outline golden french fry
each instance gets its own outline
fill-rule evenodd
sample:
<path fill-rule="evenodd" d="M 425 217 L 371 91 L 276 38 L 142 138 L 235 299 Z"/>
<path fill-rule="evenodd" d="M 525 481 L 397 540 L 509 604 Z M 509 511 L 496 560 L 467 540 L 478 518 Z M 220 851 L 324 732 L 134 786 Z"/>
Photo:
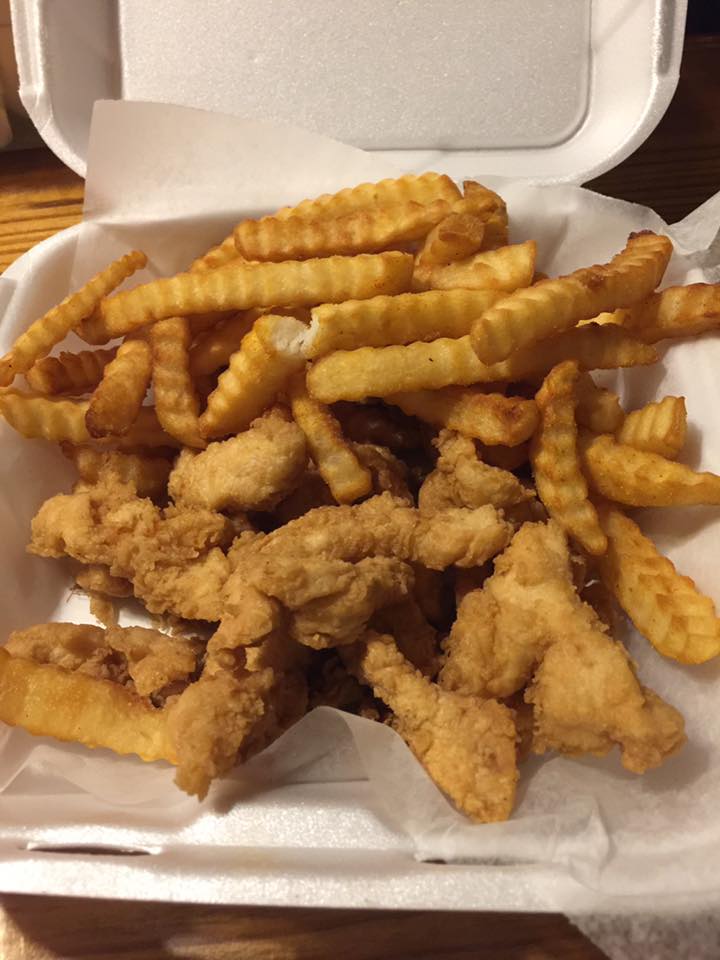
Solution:
<path fill-rule="evenodd" d="M 10 655 L 0 648 L 0 721 L 12 726 L 20 726 L 35 736 L 50 736 L 62 741 L 76 742 L 92 748 L 105 747 L 119 754 L 136 754 L 146 762 L 162 759 L 175 762 L 174 750 L 167 735 L 165 714 L 119 684 L 66 670 L 51 664 L 42 664 Z"/>
<path fill-rule="evenodd" d="M 180 274 L 174 277 L 156 280 L 104 300 L 100 307 L 99 322 L 107 339 L 123 335 L 150 322 L 168 317 L 232 309 L 238 310 L 261 306 L 302 306 L 404 292 L 409 288 L 413 262 L 411 255 L 393 251 L 374 255 L 362 254 L 355 257 L 335 257 L 277 263 L 232 263 L 212 271 Z"/>
<path fill-rule="evenodd" d="M 372 183 L 363 183 L 351 188 L 346 188 L 334 194 L 327 194 L 304 200 L 295 206 L 283 208 L 272 216 L 283 220 L 292 217 L 337 217 L 358 210 L 407 202 L 428 204 L 436 200 L 454 201 L 460 199 L 460 191 L 448 176 L 430 172 L 419 175 L 405 175 L 398 178 L 391 178 Z"/>
<path fill-rule="evenodd" d="M 589 374 L 585 373 L 578 378 L 575 390 L 577 401 L 575 412 L 577 423 L 596 433 L 613 433 L 622 426 L 625 416 L 617 395 L 611 391 L 597 386 Z"/>
<path fill-rule="evenodd" d="M 603 581 L 637 628 L 662 655 L 684 663 L 702 663 L 720 654 L 720 625 L 713 602 L 699 591 L 691 578 L 679 574 L 670 560 L 661 554 L 635 523 L 619 510 L 609 505 L 600 505 L 600 517 L 608 539 L 608 552 L 599 562 L 599 571 Z"/>
<path fill-rule="evenodd" d="M 463 260 L 480 251 L 482 247 L 485 230 L 484 222 L 480 217 L 472 214 L 452 213 L 437 224 L 427 235 L 421 248 L 416 257 L 416 268 L 422 270 L 438 266 L 443 266 L 459 260 Z"/>
<path fill-rule="evenodd" d="M 235 245 L 234 234 L 230 233 L 219 245 L 213 247 L 203 255 L 195 259 L 191 264 L 189 268 L 189 272 L 204 272 L 208 270 L 216 269 L 238 259 L 240 255 Z"/>
<path fill-rule="evenodd" d="M 25 379 L 34 392 L 45 395 L 70 394 L 81 395 L 93 390 L 101 381 L 105 367 L 115 356 L 117 350 L 113 348 L 102 350 L 84 350 L 77 353 L 62 352 L 56 357 L 46 357 L 39 360 L 26 372 Z"/>
<path fill-rule="evenodd" d="M 8 386 L 17 374 L 27 372 L 37 360 L 47 355 L 55 344 L 63 340 L 70 331 L 93 312 L 103 298 L 137 270 L 145 266 L 147 259 L 140 251 L 132 251 L 107 267 L 91 279 L 76 293 L 72 294 L 34 323 L 18 337 L 11 349 L 0 361 L 0 386 Z"/>
<path fill-rule="evenodd" d="M 376 252 L 395 245 L 421 239 L 441 220 L 450 213 L 450 204 L 443 200 L 437 200 L 427 205 L 412 202 L 359 210 L 334 218 L 308 218 L 297 216 L 243 221 L 234 229 L 235 243 L 238 251 L 244 258 L 267 261 L 305 260 L 311 258 Z"/>
<path fill-rule="evenodd" d="M 387 397 L 387 401 L 398 406 L 406 413 L 430 423 L 446 427 L 468 437 L 474 437 L 488 445 L 499 444 L 513 446 L 526 440 L 533 434 L 538 422 L 538 411 L 534 401 L 492 393 L 487 393 L 477 388 L 447 387 L 441 390 L 400 393 Z"/>
<path fill-rule="evenodd" d="M 649 295 L 661 280 L 672 253 L 672 243 L 667 237 L 647 231 L 630 235 L 626 247 L 607 264 L 579 269 L 566 276 L 540 282 L 526 289 L 517 291 L 499 302 L 476 321 L 471 332 L 472 345 L 483 362 L 492 363 L 505 359 L 514 351 L 550 337 L 602 312 L 629 306 Z"/>
<path fill-rule="evenodd" d="M 553 519 L 588 552 L 595 555 L 602 555 L 607 548 L 607 540 L 601 528 L 595 508 L 589 499 L 587 483 L 581 471 L 578 453 L 578 434 L 575 418 L 576 395 L 575 389 L 579 374 L 578 362 L 569 360 L 554 367 L 546 377 L 536 397 L 540 415 L 540 424 L 531 444 L 530 454 L 538 495 Z"/>
<path fill-rule="evenodd" d="M 45 439 L 56 442 L 67 441 L 74 444 L 86 444 L 92 440 L 85 423 L 88 401 L 78 401 L 25 394 L 9 390 L 0 394 L 0 413 L 13 428 L 27 438 Z M 161 429 L 153 409 L 143 407 L 126 435 L 112 442 L 119 447 L 152 447 L 177 446 L 176 442 Z"/>
<path fill-rule="evenodd" d="M 190 330 L 187 318 L 177 317 L 159 321 L 150 328 L 149 334 L 152 356 L 152 379 L 156 413 L 161 426 L 184 445 L 192 447 L 204 447 L 205 443 L 199 432 L 199 400 L 190 373 L 189 362 Z"/>
<path fill-rule="evenodd" d="M 141 339 L 125 341 L 118 349 L 116 357 L 105 367 L 102 380 L 91 396 L 86 415 L 86 425 L 90 436 L 97 438 L 125 435 L 139 414 L 150 380 L 152 368 L 151 350 L 147 342 Z"/>
<path fill-rule="evenodd" d="M 621 322 L 628 331 L 644 342 L 653 343 L 666 338 L 693 336 L 717 328 L 720 323 L 720 284 L 696 284 L 669 287 L 626 310 L 619 311 L 615 322 Z"/>
<path fill-rule="evenodd" d="M 350 445 L 343 436 L 339 423 L 328 408 L 308 396 L 304 374 L 300 373 L 292 377 L 288 386 L 288 391 L 293 418 L 305 435 L 311 455 L 320 474 L 338 503 L 350 503 L 370 493 L 372 489 L 372 474 L 361 463 Z"/>
<path fill-rule="evenodd" d="M 456 203 L 454 210 L 460 208 L 464 212 L 471 212 L 484 220 L 485 230 L 483 241 L 483 249 L 488 250 L 508 245 L 508 217 L 506 204 L 498 194 L 477 182 L 472 180 L 466 180 L 463 184 L 464 195 L 460 205 Z"/>
<path fill-rule="evenodd" d="M 684 397 L 667 396 L 662 401 L 649 403 L 640 409 L 629 413 L 616 433 L 616 438 L 619 443 L 660 455 L 672 461 L 680 454 L 685 442 L 687 427 L 687 417 Z M 612 427 L 601 430 L 594 426 L 594 432 L 613 433 Z"/>
<path fill-rule="evenodd" d="M 220 376 L 217 387 L 208 399 L 207 407 L 200 419 L 201 434 L 207 438 L 218 437 L 243 430 L 273 402 L 292 374 L 301 369 L 304 364 L 302 342 L 307 330 L 303 323 L 291 317 L 266 314 L 259 317 L 237 351 L 231 356 L 228 369 Z"/>
<path fill-rule="evenodd" d="M 239 347 L 244 337 L 251 329 L 260 312 L 255 309 L 233 314 L 228 318 L 200 335 L 191 347 L 189 357 L 191 374 L 196 378 L 212 373 L 226 365 L 232 355 Z"/>
<path fill-rule="evenodd" d="M 418 290 L 429 289 L 492 289 L 504 291 L 508 293 L 529 286 L 533 278 L 536 254 L 536 242 L 531 240 L 522 243 L 501 247 L 477 254 L 471 258 L 446 265 L 426 268 L 418 263 L 413 274 L 413 288 Z"/>
<path fill-rule="evenodd" d="M 167 493 L 168 478 L 172 467 L 171 461 L 162 457 L 153 457 L 130 453 L 103 450 L 83 445 L 75 446 L 70 443 L 62 443 L 61 448 L 64 455 L 73 461 L 81 479 L 89 483 L 95 483 L 104 475 L 109 473 L 118 477 L 121 481 L 132 484 L 140 497 L 160 497 Z"/>
<path fill-rule="evenodd" d="M 474 318 L 502 296 L 502 292 L 490 290 L 444 290 L 376 297 L 365 300 L 352 300 L 337 304 L 324 304 L 312 309 L 312 320 L 305 348 L 306 357 L 317 358 L 336 350 L 347 350 L 433 340 L 444 337 L 456 338 L 467 334 Z"/>
<path fill-rule="evenodd" d="M 595 490 L 610 500 L 630 506 L 655 506 L 720 504 L 720 476 L 707 472 L 697 472 L 684 465 L 676 463 L 657 454 L 641 450 L 618 442 L 610 435 L 586 435 L 581 438 L 582 461 L 586 476 Z"/>
<path fill-rule="evenodd" d="M 533 375 L 543 375 L 557 363 L 576 357 L 582 370 L 652 364 L 658 360 L 657 350 L 625 334 L 620 327 L 587 325 L 530 347 L 519 350 L 506 360 L 496 364 L 487 365 L 478 360 L 467 335 L 456 339 L 443 338 L 427 343 L 421 342 L 377 348 L 367 347 L 349 351 L 337 351 L 321 358 L 308 370 L 307 381 L 310 394 L 322 402 L 331 403 L 341 400 L 363 400 L 369 397 L 384 397 L 392 393 L 439 389 L 447 386 L 518 381 Z"/>

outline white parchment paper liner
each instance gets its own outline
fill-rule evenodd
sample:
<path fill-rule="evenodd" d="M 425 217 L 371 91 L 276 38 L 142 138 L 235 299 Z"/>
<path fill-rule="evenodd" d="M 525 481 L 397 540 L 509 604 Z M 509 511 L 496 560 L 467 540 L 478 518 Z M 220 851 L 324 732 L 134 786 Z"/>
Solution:
<path fill-rule="evenodd" d="M 411 852 L 418 858 L 470 863 L 519 863 L 560 866 L 586 887 L 611 896 L 706 894 L 720 886 L 720 718 L 718 665 L 688 668 L 664 661 L 630 629 L 627 639 L 643 680 L 683 711 L 687 721 L 688 745 L 660 769 L 638 778 L 623 770 L 615 753 L 601 761 L 535 757 L 523 766 L 517 810 L 509 823 L 477 827 L 455 812 L 395 734 L 386 727 L 325 708 L 313 712 L 258 757 L 217 786 L 201 806 L 173 788 L 171 768 L 34 739 L 19 730 L 0 733 L 0 827 L 22 841 L 119 845 L 186 845 L 384 848 Z M 107 262 L 134 246 L 151 256 L 147 276 L 173 272 L 224 235 L 240 216 L 260 214 L 310 195 L 399 172 L 364 152 L 300 130 L 193 110 L 149 104 L 101 102 L 96 105 L 91 136 L 84 224 L 65 240 L 34 251 L 0 283 L 0 304 L 8 305 L 0 330 L 1 351 L 29 322 Z M 669 231 L 677 246 L 665 283 L 720 279 L 720 195 L 669 229 L 653 211 L 568 186 L 543 188 L 494 178 L 510 209 L 513 239 L 537 238 L 540 269 L 555 274 L 607 258 L 622 247 L 629 231 L 645 228 Z M 68 486 L 71 470 L 52 446 L 20 439 L 3 425 L 0 467 L 0 526 L 3 532 L 0 620 L 3 631 L 51 619 L 90 620 L 85 599 L 70 592 L 67 566 L 25 555 L 31 516 L 44 498 Z M 692 425 L 686 460 L 693 466 L 720 470 L 717 375 L 720 365 L 720 342 L 708 335 L 670 348 L 658 367 L 603 375 L 632 407 L 668 393 L 686 395 Z M 643 512 L 641 522 L 675 563 L 718 602 L 720 589 L 716 560 L 720 513 L 707 507 Z"/>

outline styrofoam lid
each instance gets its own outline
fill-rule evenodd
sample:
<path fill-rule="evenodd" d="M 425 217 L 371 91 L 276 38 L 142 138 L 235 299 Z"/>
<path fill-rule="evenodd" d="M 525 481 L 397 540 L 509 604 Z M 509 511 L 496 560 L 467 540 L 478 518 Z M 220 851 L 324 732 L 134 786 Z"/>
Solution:
<path fill-rule="evenodd" d="M 47 143 L 71 168 L 84 175 L 92 104 L 98 99 L 121 98 L 175 103 L 296 124 L 373 151 L 388 151 L 403 165 L 434 164 L 459 177 L 480 171 L 547 181 L 583 181 L 616 164 L 640 144 L 662 116 L 677 83 L 687 0 L 358 0 L 332 4 L 324 0 L 273 0 L 261 4 L 253 0 L 153 0 L 13 0 L 12 13 L 23 103 Z"/>

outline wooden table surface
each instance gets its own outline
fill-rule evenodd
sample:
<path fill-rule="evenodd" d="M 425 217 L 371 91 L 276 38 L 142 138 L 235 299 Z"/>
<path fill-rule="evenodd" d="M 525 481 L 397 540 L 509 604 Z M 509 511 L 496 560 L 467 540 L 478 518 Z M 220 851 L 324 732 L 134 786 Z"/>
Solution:
<path fill-rule="evenodd" d="M 52 958 L 106 958 L 129 955 L 137 960 L 181 958 L 264 960 L 313 958 L 351 960 L 453 958 L 513 960 L 599 960 L 604 956 L 561 915 L 383 912 L 209 907 L 20 896 L 0 897 L 0 956 L 5 960 L 48 960 Z M 720 189 L 720 37 L 697 37 L 687 40 L 679 87 L 667 114 L 645 144 L 618 167 L 589 184 L 601 193 L 649 205 L 673 223 Z M 45 149 L 0 154 L 0 270 L 36 243 L 81 218 L 83 182 Z"/>

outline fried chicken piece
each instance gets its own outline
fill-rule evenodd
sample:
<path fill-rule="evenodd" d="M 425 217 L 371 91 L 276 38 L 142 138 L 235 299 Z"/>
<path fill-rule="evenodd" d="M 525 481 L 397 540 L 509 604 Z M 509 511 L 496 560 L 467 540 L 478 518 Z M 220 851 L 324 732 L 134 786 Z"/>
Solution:
<path fill-rule="evenodd" d="M 362 716 L 369 719 L 381 721 L 381 709 L 385 708 L 373 696 L 367 687 L 360 683 L 356 677 L 350 673 L 336 651 L 322 651 L 317 656 L 316 662 L 312 664 L 308 675 L 309 695 L 308 710 L 321 706 L 327 706 Z"/>
<path fill-rule="evenodd" d="M 355 642 L 377 610 L 408 596 L 413 584 L 412 570 L 406 563 L 387 557 L 367 557 L 354 562 L 320 556 L 298 557 L 290 553 L 263 552 L 262 548 L 256 550 L 251 542 L 245 551 L 234 548 L 233 553 L 234 570 L 224 587 L 223 597 L 226 613 L 232 615 L 240 612 L 248 601 L 248 592 L 252 591 L 277 600 L 289 614 L 288 627 L 290 636 L 301 644 L 317 649 Z"/>
<path fill-rule="evenodd" d="M 181 452 L 170 475 L 168 486 L 169 494 L 177 504 L 208 508 L 212 510 L 266 511 L 272 509 L 295 488 L 307 465 L 306 437 L 295 423 L 289 421 L 280 408 L 275 408 L 253 422 L 247 430 L 230 439 L 209 444 L 203 452 L 196 452 L 186 449 Z"/>
<path fill-rule="evenodd" d="M 334 506 L 336 502 L 329 488 L 317 470 L 314 466 L 308 466 L 295 489 L 275 508 L 274 517 L 281 526 L 302 516 L 311 510 L 323 506 Z"/>
<path fill-rule="evenodd" d="M 441 660 L 438 643 L 438 633 L 428 621 L 415 597 L 412 593 L 404 600 L 386 607 L 376 614 L 372 622 L 372 627 L 379 632 L 391 634 L 401 653 L 422 675 L 432 680 L 440 670 Z"/>
<path fill-rule="evenodd" d="M 304 712 L 307 701 L 306 685 L 302 670 L 302 655 L 285 637 L 285 618 L 279 604 L 249 588 L 243 606 L 234 616 L 226 618 L 208 645 L 208 654 L 201 678 L 187 688 L 169 709 L 168 731 L 177 753 L 176 783 L 182 789 L 203 799 L 212 780 L 230 770 L 237 761 L 264 746 Z"/>
<path fill-rule="evenodd" d="M 557 523 L 524 525 L 495 565 L 495 572 L 481 590 L 469 593 L 462 602 L 447 644 L 447 660 L 440 677 L 443 687 L 473 695 L 508 697 L 535 675 L 524 697 L 534 708 L 533 749 L 538 753 L 552 748 L 572 754 L 587 752 L 601 755 L 619 744 L 624 766 L 635 773 L 659 764 L 684 741 L 682 716 L 656 695 L 640 686 L 625 648 L 610 637 L 593 609 L 579 598 L 573 586 L 567 540 Z"/>
<path fill-rule="evenodd" d="M 183 510 L 172 508 L 162 511 L 149 500 L 138 498 L 130 487 L 107 475 L 97 484 L 66 495 L 58 495 L 45 502 L 32 522 L 32 536 L 29 551 L 43 557 L 70 556 L 86 564 L 103 564 L 112 576 L 130 579 L 136 596 L 143 600 L 149 611 L 156 613 L 171 612 L 187 619 L 218 620 L 223 616 L 219 593 L 231 569 L 226 556 L 217 546 L 227 540 L 229 525 L 225 517 L 204 509 L 196 508 Z"/>
<path fill-rule="evenodd" d="M 394 713 L 393 726 L 408 744 L 435 782 L 464 813 L 480 823 L 506 820 L 512 811 L 517 780 L 516 733 L 512 710 L 493 700 L 483 701 L 444 690 L 424 677 L 404 658 L 391 638 L 368 631 L 364 640 L 350 656 L 352 666 Z"/>
<path fill-rule="evenodd" d="M 402 500 L 414 507 L 415 502 L 408 486 L 408 470 L 405 464 L 400 460 L 386 447 L 380 445 L 368 443 L 354 443 L 353 449 L 361 464 L 372 472 L 373 492 L 378 495 L 387 492 L 397 499 Z"/>
<path fill-rule="evenodd" d="M 174 638 L 156 630 L 137 627 L 104 629 L 87 624 L 61 623 L 46 623 L 12 633 L 5 647 L 11 655 L 42 663 L 53 664 L 71 672 L 77 672 L 125 685 L 144 698 L 160 693 L 167 687 L 180 681 L 187 683 L 197 669 L 203 646 L 200 641 Z"/>
<path fill-rule="evenodd" d="M 509 541 L 512 529 L 490 505 L 475 510 L 453 509 L 427 517 L 385 492 L 358 505 L 317 508 L 249 545 L 257 562 L 271 564 L 291 557 L 302 563 L 308 558 L 341 559 L 352 562 L 371 556 L 395 557 L 400 560 L 419 563 L 433 570 L 442 570 L 454 564 L 463 567 L 479 565 L 499 552 Z M 239 560 L 242 550 L 233 550 L 233 559 Z"/>
<path fill-rule="evenodd" d="M 485 504 L 491 504 L 497 507 L 511 507 L 534 499 L 534 492 L 523 484 L 513 473 L 484 463 L 478 455 L 474 441 L 451 430 L 443 429 L 434 442 L 439 452 L 435 470 L 426 478 L 419 492 L 419 506 L 422 513 L 429 514 L 455 507 L 476 508 Z"/>
<path fill-rule="evenodd" d="M 129 678 L 126 664 L 122 658 L 113 655 L 105 640 L 105 629 L 88 624 L 62 623 L 44 623 L 11 633 L 5 646 L 6 651 L 12 656 L 31 660 L 37 663 L 55 665 L 71 672 L 78 672 L 100 679 L 109 680 L 125 685 Z"/>
<path fill-rule="evenodd" d="M 160 694 L 169 686 L 178 682 L 187 682 L 197 670 L 204 647 L 203 643 L 194 637 L 188 639 L 170 636 L 157 630 L 135 626 L 126 628 L 112 627 L 105 632 L 105 641 L 109 648 L 123 655 L 127 663 L 127 669 L 137 693 L 141 696 Z"/>
<path fill-rule="evenodd" d="M 82 567 L 77 573 L 75 577 L 76 584 L 87 593 L 97 594 L 117 598 L 125 598 L 133 596 L 132 584 L 125 578 L 112 576 L 107 566 L 100 564 L 90 564 Z"/>
<path fill-rule="evenodd" d="M 596 628 L 586 627 L 556 641 L 546 653 L 524 698 L 533 706 L 534 724 L 532 750 L 540 754 L 553 749 L 571 755 L 591 754 L 604 757 L 616 744 L 620 747 L 622 764 L 629 771 L 640 774 L 659 765 L 685 742 L 683 718 L 680 713 L 651 690 L 640 685 L 625 649 Z"/>

